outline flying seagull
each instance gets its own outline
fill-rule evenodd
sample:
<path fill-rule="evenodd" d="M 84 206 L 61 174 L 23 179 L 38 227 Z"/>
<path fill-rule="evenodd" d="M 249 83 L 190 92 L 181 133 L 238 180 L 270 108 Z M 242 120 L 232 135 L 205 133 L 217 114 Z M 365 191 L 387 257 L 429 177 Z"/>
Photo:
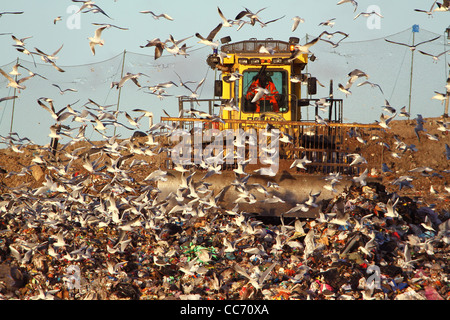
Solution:
<path fill-rule="evenodd" d="M 1 102 L 14 99 L 18 98 L 18 96 L 6 96 L 8 97 L 4 97 L 0 98 L 0 102 Z"/>
<path fill-rule="evenodd" d="M 171 34 L 169 38 L 169 39 L 160 44 L 156 43 L 155 54 L 155 58 L 156 56 L 156 50 L 161 50 L 161 54 L 162 54 L 162 50 L 165 49 L 170 53 L 174 55 L 183 55 L 187 56 L 186 49 L 187 49 L 186 44 L 183 44 L 180 48 L 179 45 L 180 44 L 193 36 L 191 36 L 178 40 L 175 40 Z M 174 45 L 171 47 L 167 46 L 167 42 L 170 42 Z"/>
<path fill-rule="evenodd" d="M 348 73 L 349 80 L 347 81 L 352 84 L 359 78 L 364 77 L 367 79 L 369 78 L 368 74 L 364 72 L 359 69 L 355 69 Z"/>
<path fill-rule="evenodd" d="M 11 35 L 12 39 L 15 41 L 17 46 L 24 46 L 25 44 L 25 40 L 31 38 L 32 38 L 32 36 L 21 38 L 20 39 L 16 37 L 13 35 Z"/>
<path fill-rule="evenodd" d="M 324 35 L 325 34 L 328 36 L 325 36 L 329 39 L 327 40 L 320 38 L 320 40 L 324 41 L 331 44 L 333 48 L 335 48 L 339 46 L 340 42 L 347 38 L 350 35 L 341 31 L 337 31 L 332 33 L 326 32 L 328 31 L 323 31 L 321 35 L 320 36 Z M 344 37 L 339 40 L 339 41 L 335 43 L 330 40 L 336 33 L 343 35 Z"/>
<path fill-rule="evenodd" d="M 87 9 L 89 9 L 88 10 L 81 12 L 84 13 L 92 12 L 95 13 L 101 13 L 111 19 L 111 17 L 104 12 L 98 5 L 94 4 L 94 1 L 88 0 L 72 0 L 72 2 L 79 2 L 83 3 L 77 13 L 80 13 L 82 10 Z"/>
<path fill-rule="evenodd" d="M 62 18 L 63 17 L 59 16 L 55 18 L 54 17 L 53 23 L 56 25 L 57 22 L 62 20 Z"/>
<path fill-rule="evenodd" d="M 308 159 L 306 155 L 301 159 L 295 159 L 292 163 L 290 167 L 290 169 L 297 167 L 301 169 L 307 170 L 308 169 L 304 166 L 310 163 L 312 163 L 312 161 Z"/>
<path fill-rule="evenodd" d="M 122 30 L 130 30 L 127 28 L 125 28 L 117 26 L 112 24 L 100 23 L 92 23 L 92 25 L 101 26 L 106 26 L 106 28 L 110 28 L 112 27 Z"/>
<path fill-rule="evenodd" d="M 147 10 L 143 11 L 140 11 L 140 13 L 146 14 L 150 14 L 152 15 L 154 19 L 159 20 L 159 18 L 164 18 L 168 20 L 173 21 L 174 19 L 170 16 L 168 14 L 164 13 L 158 15 L 151 11 Z"/>
<path fill-rule="evenodd" d="M 181 85 L 190 91 L 191 93 L 190 97 L 195 99 L 196 98 L 198 97 L 198 93 L 197 92 L 198 90 L 202 85 L 206 79 L 207 78 L 203 78 L 203 79 L 199 81 L 195 90 L 193 90 L 186 85 L 185 83 L 181 83 Z"/>
<path fill-rule="evenodd" d="M 159 58 L 162 54 L 165 47 L 165 43 L 163 42 L 158 38 L 155 38 L 151 40 L 147 40 L 147 44 L 139 47 L 143 48 L 148 47 L 155 46 L 155 51 L 154 58 L 155 60 Z"/>
<path fill-rule="evenodd" d="M 125 76 L 121 78 L 122 79 L 118 82 L 113 82 L 111 83 L 111 87 L 112 89 L 115 85 L 117 89 L 121 88 L 124 84 L 125 82 L 131 79 L 138 87 L 140 87 L 142 86 L 138 83 L 137 78 L 138 78 L 142 75 L 146 76 L 145 74 L 141 73 L 131 74 L 133 73 L 127 72 Z"/>
<path fill-rule="evenodd" d="M 406 106 L 403 106 L 400 110 L 399 116 L 404 117 L 410 117 L 410 112 L 409 114 L 406 110 Z"/>
<path fill-rule="evenodd" d="M 105 40 L 101 39 L 101 34 L 103 30 L 107 28 L 107 26 L 105 25 L 96 29 L 94 37 L 90 37 L 88 38 L 89 42 L 89 45 L 92 53 L 95 55 L 95 46 L 97 45 L 102 46 L 104 45 L 104 41 Z"/>
<path fill-rule="evenodd" d="M 110 16 L 105 13 L 105 11 L 103 11 L 100 7 L 96 6 L 96 7 L 90 9 L 82 12 L 83 13 L 93 12 L 94 13 L 101 13 L 107 17 L 111 19 L 113 19 Z"/>
<path fill-rule="evenodd" d="M 258 13 L 259 13 L 267 8 L 268 7 L 266 7 L 259 10 L 255 13 L 246 8 L 243 8 L 246 10 L 241 11 L 235 18 L 235 20 L 239 20 L 243 18 L 243 17 L 247 17 L 250 19 L 250 23 L 252 26 L 255 25 L 256 21 L 261 22 L 262 24 L 262 22 L 259 18 Z"/>
<path fill-rule="evenodd" d="M 385 105 L 383 107 L 384 110 L 392 114 L 395 114 L 396 113 L 396 109 L 392 107 L 387 99 L 385 99 Z"/>
<path fill-rule="evenodd" d="M 55 55 L 62 49 L 63 45 L 61 45 L 56 51 L 51 54 L 47 54 L 35 47 L 36 53 L 37 54 L 41 56 L 41 58 L 44 62 L 52 64 L 59 72 L 65 72 L 64 70 L 57 66 L 54 60 L 56 60 L 59 58 Z"/>
<path fill-rule="evenodd" d="M 76 89 L 68 88 L 63 90 L 60 86 L 56 84 L 51 84 L 54 86 L 59 89 L 60 93 L 60 94 L 64 94 L 66 91 L 77 92 L 77 90 Z"/>
<path fill-rule="evenodd" d="M 433 13 L 433 9 L 437 1 L 438 0 L 435 0 L 432 4 L 429 10 L 418 9 L 414 9 L 414 11 L 419 12 L 425 13 L 429 16 L 431 16 Z"/>
<path fill-rule="evenodd" d="M 65 72 L 65 70 L 64 70 L 58 66 L 56 64 L 53 60 L 50 59 L 46 56 L 42 56 L 42 58 L 43 58 L 45 62 L 50 63 L 57 71 L 61 72 Z"/>
<path fill-rule="evenodd" d="M 225 27 L 232 27 L 233 25 L 233 20 L 227 19 L 222 12 L 219 7 L 217 7 L 218 13 L 222 20 L 222 26 Z"/>
<path fill-rule="evenodd" d="M 437 8 L 433 11 L 442 12 L 450 11 L 450 0 L 444 0 L 443 3 L 439 3 L 439 2 L 436 3 L 438 8 Z"/>
<path fill-rule="evenodd" d="M 285 15 L 282 15 L 284 16 L 274 19 L 273 19 L 269 21 L 264 22 L 260 21 L 259 22 L 261 26 L 262 27 L 266 27 L 267 25 L 268 24 L 279 20 L 285 17 Z"/>
<path fill-rule="evenodd" d="M 435 55 L 419 50 L 418 50 L 421 54 L 429 56 L 433 57 L 432 58 L 434 63 L 437 63 L 439 61 L 439 57 L 444 54 L 448 52 L 450 52 L 450 48 L 449 50 L 447 50 L 437 55 Z"/>
<path fill-rule="evenodd" d="M 347 83 L 345 86 L 340 83 L 338 85 L 338 89 L 342 92 L 347 96 L 352 94 L 350 90 L 349 90 L 351 86 L 351 84 Z"/>
<path fill-rule="evenodd" d="M 441 101 L 443 104 L 444 102 L 444 101 L 448 99 L 448 94 L 446 93 L 442 93 L 435 91 L 434 90 L 435 95 L 430 99 L 433 99 Z"/>
<path fill-rule="evenodd" d="M 136 112 L 140 112 L 143 113 L 143 116 L 148 117 L 149 121 L 149 128 L 151 128 L 153 124 L 153 112 L 141 109 L 133 109 L 132 111 Z"/>
<path fill-rule="evenodd" d="M 221 28 L 223 24 L 221 23 L 220 22 L 209 34 L 205 39 L 202 35 L 201 35 L 198 33 L 195 34 L 196 37 L 200 39 L 202 39 L 197 43 L 201 43 L 212 47 L 217 47 L 219 43 L 213 42 L 214 38 Z"/>
<path fill-rule="evenodd" d="M 386 116 L 382 113 L 380 116 L 380 121 L 378 122 L 379 126 L 380 126 L 385 129 L 390 129 L 389 124 L 391 121 L 396 115 L 397 114 L 395 114 L 391 116 L 386 115 Z"/>
<path fill-rule="evenodd" d="M 10 87 L 18 89 L 25 89 L 26 87 L 20 84 L 23 82 L 29 79 L 34 76 L 34 74 L 27 77 L 22 78 L 16 81 L 8 74 L 1 69 L 0 68 L 0 73 L 9 81 L 7 87 Z"/>
<path fill-rule="evenodd" d="M 44 109 L 49 112 L 54 120 L 57 120 L 59 116 L 67 107 L 64 107 L 62 108 L 58 111 L 55 110 L 53 100 L 54 99 L 42 97 L 38 99 L 37 98 L 37 103 Z M 49 104 L 49 106 L 45 105 L 42 100 L 43 100 Z"/>
<path fill-rule="evenodd" d="M 334 20 L 337 18 L 334 18 L 330 19 L 326 21 L 319 23 L 319 26 L 328 26 L 333 27 L 335 23 Z"/>
<path fill-rule="evenodd" d="M 0 12 L 0 17 L 1 17 L 5 14 L 22 14 L 25 12 L 21 11 L 19 12 Z"/>
<path fill-rule="evenodd" d="M 356 153 L 351 153 L 353 154 L 347 154 L 347 157 L 352 157 L 353 159 L 353 160 L 350 164 L 350 166 L 359 165 L 357 164 L 367 163 L 366 159 L 362 156 L 361 155 Z"/>
<path fill-rule="evenodd" d="M 16 76 L 22 75 L 21 74 L 18 70 L 19 67 L 21 67 L 28 70 L 28 69 L 24 67 L 18 63 L 16 64 L 12 67 L 12 71 L 8 73 L 11 75 Z"/>
<path fill-rule="evenodd" d="M 384 40 L 390 43 L 401 45 L 409 47 L 410 50 L 413 51 L 420 45 L 426 43 L 434 41 L 440 38 L 440 36 L 438 36 L 432 39 L 417 43 L 418 44 L 413 45 L 405 44 L 406 43 L 397 42 L 386 39 Z"/>
<path fill-rule="evenodd" d="M 321 124 L 327 126 L 328 126 L 328 125 L 327 121 L 323 119 L 323 118 L 318 115 L 316 115 L 315 118 L 316 123 Z"/>
<path fill-rule="evenodd" d="M 291 19 L 294 21 L 292 27 L 292 32 L 295 31 L 300 23 L 304 23 L 305 20 L 304 19 L 299 17 L 300 16 L 296 16 Z"/>
<path fill-rule="evenodd" d="M 264 53 L 273 55 L 275 52 L 274 48 L 270 47 L 266 47 L 262 45 L 261 45 L 259 49 L 259 53 Z"/>
<path fill-rule="evenodd" d="M 256 90 L 256 94 L 255 95 L 251 101 L 251 103 L 254 103 L 261 99 L 263 96 L 268 94 L 271 92 L 268 89 L 260 87 L 258 87 L 254 90 Z"/>
<path fill-rule="evenodd" d="M 320 40 L 321 36 L 320 34 L 319 36 L 315 38 L 309 42 L 304 45 L 295 45 L 295 50 L 288 59 L 289 63 L 290 62 L 294 60 L 301 55 L 310 53 L 309 48 L 316 44 L 319 40 Z"/>
<path fill-rule="evenodd" d="M 383 90 L 382 90 L 380 85 L 378 84 L 367 81 L 363 81 L 365 82 L 360 83 L 357 85 L 358 87 L 364 85 L 369 85 L 373 88 L 378 87 L 382 94 L 384 94 Z"/>
<path fill-rule="evenodd" d="M 41 58 L 43 61 L 52 60 L 52 61 L 57 59 L 59 58 L 55 55 L 58 54 L 61 49 L 62 49 L 63 45 L 57 49 L 57 50 L 50 55 L 45 53 L 37 48 L 36 47 L 34 48 L 39 55 L 41 55 Z"/>
<path fill-rule="evenodd" d="M 336 4 L 339 5 L 346 3 L 351 3 L 354 7 L 354 13 L 357 10 L 358 4 L 355 0 L 341 0 Z"/>
<path fill-rule="evenodd" d="M 31 56 L 32 59 L 35 67 L 36 67 L 36 63 L 33 55 L 38 53 L 34 52 L 31 52 L 22 45 L 14 45 L 15 48 L 16 46 L 16 50 L 25 54 Z"/>
<path fill-rule="evenodd" d="M 336 34 L 340 34 L 344 36 L 344 39 L 348 37 L 350 35 L 346 33 L 341 31 L 337 31 L 333 32 L 324 31 L 319 35 L 322 36 L 325 34 L 326 34 L 329 39 L 333 37 Z"/>
<path fill-rule="evenodd" d="M 83 3 L 79 9 L 78 13 L 87 8 L 89 9 L 94 7 L 95 6 L 94 1 L 84 0 L 72 0 L 72 2 Z"/>
<path fill-rule="evenodd" d="M 375 11 L 370 11 L 372 12 L 361 12 L 354 17 L 354 20 L 358 18 L 360 16 L 368 17 L 374 14 L 379 16 L 380 18 L 384 18 L 383 16 Z"/>

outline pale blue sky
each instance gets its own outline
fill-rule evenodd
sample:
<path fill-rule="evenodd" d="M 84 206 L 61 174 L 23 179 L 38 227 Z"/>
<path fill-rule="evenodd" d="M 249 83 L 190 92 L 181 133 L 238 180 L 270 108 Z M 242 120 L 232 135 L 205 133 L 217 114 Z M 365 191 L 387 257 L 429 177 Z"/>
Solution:
<path fill-rule="evenodd" d="M 68 29 L 66 23 L 70 16 L 66 11 L 69 6 L 81 4 L 66 0 L 15 0 L 1 3 L 1 11 L 25 11 L 21 16 L 5 15 L 0 18 L 0 32 L 11 32 L 18 37 L 34 36 L 27 42 L 33 46 L 51 51 L 64 44 L 64 48 L 59 55 L 59 64 L 64 65 L 73 65 L 101 61 L 116 55 L 124 50 L 142 53 L 149 53 L 153 50 L 138 48 L 148 40 L 158 37 L 165 41 L 171 33 L 177 40 L 198 33 L 206 35 L 221 21 L 217 11 L 218 5 L 227 18 L 233 19 L 244 6 L 255 12 L 263 7 L 267 7 L 259 16 L 266 21 L 286 15 L 283 19 L 273 23 L 264 28 L 245 26 L 239 31 L 234 28 L 223 28 L 217 37 L 229 35 L 235 40 L 243 40 L 252 37 L 286 39 L 292 36 L 302 37 L 307 33 L 315 36 L 323 30 L 318 24 L 330 18 L 337 18 L 333 30 L 341 30 L 350 34 L 348 41 L 367 40 L 386 36 L 403 30 L 415 24 L 419 24 L 423 28 L 441 35 L 450 23 L 449 13 L 435 13 L 433 19 L 423 13 L 415 12 L 415 8 L 428 9 L 433 1 L 419 0 L 359 0 L 357 12 L 353 13 L 353 6 L 349 3 L 337 5 L 338 0 L 252 1 L 219 1 L 203 0 L 189 1 L 101 0 L 95 1 L 113 20 L 102 15 L 89 13 L 81 15 L 80 29 Z M 90 22 L 110 23 L 129 28 L 129 32 L 113 29 L 106 30 L 103 35 L 105 46 L 97 49 L 96 55 L 92 56 L 88 44 L 87 37 L 92 36 L 96 28 Z M 356 14 L 367 9 L 371 5 L 379 6 L 382 16 L 380 29 L 367 29 L 365 17 L 353 19 Z M 8 63 L 17 57 L 17 51 L 8 45 L 12 44 L 10 36 L 0 36 L 0 44 L 2 51 L 0 64 Z M 174 22 L 163 19 L 155 20 L 150 15 L 138 13 L 142 10 L 151 10 L 157 13 L 166 13 L 173 17 Z M 305 23 L 300 25 L 296 32 L 291 32 L 292 17 L 297 15 L 305 19 Z M 188 45 L 200 46 L 195 37 L 188 41 Z M 61 15 L 63 20 L 54 25 L 52 19 Z"/>

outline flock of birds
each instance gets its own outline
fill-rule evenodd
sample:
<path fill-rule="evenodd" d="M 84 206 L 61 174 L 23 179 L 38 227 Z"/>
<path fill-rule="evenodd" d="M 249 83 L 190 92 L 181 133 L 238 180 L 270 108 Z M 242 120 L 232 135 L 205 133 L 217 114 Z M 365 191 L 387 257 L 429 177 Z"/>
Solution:
<path fill-rule="evenodd" d="M 118 283 L 133 285 L 154 293 L 157 299 L 166 296 L 171 290 L 180 299 L 197 299 L 212 295 L 220 295 L 226 298 L 275 298 L 279 292 L 277 279 L 282 279 L 291 292 L 298 292 L 302 298 L 331 298 L 352 299 L 351 291 L 360 291 L 364 299 L 386 298 L 385 292 L 366 283 L 367 275 L 362 273 L 360 265 L 399 266 L 411 280 L 420 268 L 431 268 L 434 260 L 441 270 L 447 270 L 448 253 L 442 251 L 450 242 L 450 224 L 430 208 L 419 210 L 403 205 L 406 200 L 393 193 L 377 200 L 369 200 L 350 192 L 338 195 L 328 211 L 323 210 L 317 218 L 304 221 L 297 219 L 287 223 L 281 215 L 280 224 L 266 225 L 252 215 L 239 209 L 239 200 L 233 210 L 222 210 L 219 196 L 211 192 L 206 176 L 197 186 L 192 183 L 194 173 L 181 166 L 177 166 L 184 178 L 176 191 L 163 200 L 158 200 L 156 182 L 167 179 L 167 172 L 158 168 L 143 179 L 135 176 L 141 166 L 151 165 L 137 156 L 152 157 L 170 150 L 157 139 L 180 133 L 178 127 L 162 123 L 153 123 L 153 113 L 147 110 L 133 109 L 141 116 L 134 118 L 125 111 L 115 111 L 90 99 L 77 111 L 72 104 L 57 110 L 51 98 L 41 97 L 36 101 L 54 120 L 49 136 L 54 139 L 69 138 L 69 142 L 60 146 L 56 155 L 46 146 L 19 172 L 6 172 L 5 179 L 17 175 L 32 175 L 33 165 L 46 169 L 43 185 L 32 190 L 26 187 L 6 188 L 0 200 L 0 250 L 1 262 L 7 261 L 29 271 L 36 280 L 29 286 L 31 299 L 52 299 L 64 288 L 72 290 L 75 284 L 81 285 L 76 297 L 90 299 L 106 297 L 117 288 Z M 264 21 L 258 15 L 264 8 L 254 13 L 248 9 L 241 11 L 234 20 L 227 20 L 218 7 L 222 22 L 205 37 L 195 33 L 200 43 L 215 47 L 214 37 L 222 27 L 257 25 L 263 27 L 282 18 Z M 357 262 L 353 266 L 359 273 L 358 284 L 343 281 L 338 288 L 325 287 L 327 275 L 344 263 L 351 264 L 350 253 Z M 105 133 L 107 125 L 137 130 L 143 117 L 149 119 L 149 129 L 139 144 L 132 138 L 122 140 Z M 0 70 L 10 87 L 25 91 L 24 82 L 35 76 L 42 76 L 17 64 L 10 73 Z M 37 56 L 60 72 L 66 72 L 55 63 L 62 46 L 50 55 L 35 47 L 33 53 L 25 47 L 26 38 L 19 39 L 12 35 L 17 50 L 32 57 Z M 152 40 L 142 47 L 155 47 L 155 60 L 166 50 L 173 54 L 186 55 L 186 45 L 170 36 L 168 41 Z M 233 185 L 249 198 L 252 192 L 264 192 L 267 196 L 277 185 L 251 185 L 246 183 L 250 174 L 237 170 L 237 179 Z M 33 141 L 12 133 L 1 141 L 19 154 Z M 381 86 L 367 81 L 369 77 L 364 71 L 356 69 L 348 74 L 348 83 L 338 87 L 348 95 L 350 87 L 361 77 L 367 80 L 357 85 Z M 317 42 L 338 34 L 347 37 L 347 33 L 339 32 L 326 32 L 304 45 L 297 45 L 295 55 L 307 52 Z M 104 45 L 101 35 L 105 29 L 118 26 L 106 24 L 99 27 L 88 43 L 94 55 L 96 45 Z M 92 1 L 71 0 L 82 4 L 79 12 L 108 14 Z M 106 139 L 102 145 L 93 144 L 84 134 L 89 124 Z M 110 87 L 120 89 L 129 79 L 140 88 L 139 77 L 147 75 L 128 73 L 122 78 Z M 392 115 L 380 118 L 380 127 L 387 129 L 396 112 L 386 99 L 384 109 Z M 196 98 L 205 79 L 200 80 L 193 89 L 178 76 L 181 86 L 189 90 L 191 98 Z M 153 93 L 164 96 L 165 89 L 177 84 L 171 81 L 148 87 Z M 396 144 L 400 156 L 408 151 L 416 151 L 415 145 L 407 145 L 399 139 Z M 317 206 L 315 193 L 311 193 L 309 199 L 293 210 Z M 403 176 L 392 182 L 401 188 L 412 185 L 409 177 Z M 69 265 L 81 267 L 80 278 L 74 278 L 69 274 Z M 423 119 L 417 115 L 415 133 L 425 132 Z M 349 154 L 353 165 L 366 161 L 359 153 Z M 157 19 L 174 20 L 168 15 L 141 10 Z M 214 117 L 206 113 L 192 109 L 181 112 L 202 117 Z M 292 167 L 304 168 L 309 160 L 305 158 L 293 161 Z M 367 172 L 354 180 L 361 186 L 366 186 Z M 62 94 L 78 91 L 52 84 Z M 81 124 L 77 130 L 64 124 L 68 119 Z M 75 162 L 81 162 L 84 173 L 74 174 Z M 293 32 L 304 19 L 295 16 L 292 28 Z M 386 253 L 385 243 L 395 243 L 396 248 Z M 205 169 L 212 174 L 221 174 L 214 165 Z M 87 142 L 89 147 L 74 148 L 75 142 Z M 441 100 L 448 99 L 450 86 L 448 82 L 447 93 L 435 98 Z M 341 0 L 337 4 L 351 3 L 357 9 L 356 0 Z M 441 122 L 442 132 L 450 131 L 449 123 Z M 28 76 L 18 79 L 22 67 L 29 72 Z M 118 121 L 118 114 L 124 114 L 129 124 Z M 339 175 L 330 175 L 331 184 L 339 182 Z M 446 285 L 450 281 L 443 271 L 441 281 Z M 356 131 L 352 137 L 367 144 Z M 318 270 L 313 267 L 319 258 L 323 261 Z M 171 200 L 177 201 L 178 206 L 168 209 Z M 333 26 L 334 18 L 320 25 Z M 327 100 L 319 99 L 318 104 L 325 108 Z M 446 145 L 446 158 L 450 161 L 450 148 Z M 20 14 L 20 12 L 0 12 L 0 17 L 4 14 Z M 448 8 L 448 0 L 437 8 Z M 399 115 L 409 116 L 403 107 Z M 13 96 L 1 98 L 0 102 L 10 100 Z M 429 168 L 417 168 L 421 172 L 429 172 Z M 178 283 L 170 283 L 170 277 L 178 279 Z M 385 284 L 394 279 L 384 276 Z M 360 13 L 357 17 L 376 13 Z M 50 276 L 50 271 L 62 277 Z M 195 290 L 202 287 L 202 295 Z"/>
<path fill-rule="evenodd" d="M 217 34 L 223 27 L 232 27 L 237 26 L 237 31 L 247 24 L 252 26 L 259 25 L 264 28 L 269 24 L 284 18 L 284 16 L 264 22 L 259 14 L 268 7 L 260 9 L 255 12 L 247 8 L 239 12 L 234 19 L 227 19 L 219 7 L 216 8 L 221 21 L 206 37 L 197 32 L 195 36 L 199 39 L 198 43 L 215 48 L 219 47 L 219 41 L 214 41 Z M 155 47 L 154 58 L 157 59 L 162 56 L 165 49 L 169 54 L 185 56 L 189 55 L 187 51 L 190 47 L 183 43 L 194 36 L 190 36 L 179 40 L 170 35 L 164 42 L 159 38 L 155 38 L 140 46 L 142 48 Z M 289 59 L 293 60 L 303 54 L 312 54 L 310 48 L 321 40 L 326 42 L 335 48 L 350 35 L 342 31 L 331 32 L 323 31 L 320 35 L 303 45 L 297 44 L 293 53 Z M 32 37 L 26 37 L 19 39 L 11 35 L 15 43 L 14 47 L 19 51 L 31 57 L 35 63 L 34 56 L 38 56 L 46 63 L 50 64 L 60 72 L 66 72 L 56 65 L 57 56 L 63 45 L 51 54 L 47 54 L 41 50 L 35 47 L 33 52 L 26 48 L 24 41 Z M 91 51 L 95 55 L 95 46 L 102 46 L 106 43 L 101 36 L 105 29 L 114 28 L 121 30 L 128 30 L 130 29 L 107 23 L 92 23 L 98 27 L 95 31 L 94 36 L 88 38 Z M 110 19 L 113 19 L 93 1 L 75 0 L 73 2 L 82 4 L 77 13 L 99 13 Z M 37 75 L 29 70 L 29 76 L 16 80 L 11 77 L 17 74 L 17 64 L 14 70 L 8 74 L 2 70 L 2 75 L 8 79 L 8 86 L 19 89 L 26 88 L 22 83 Z M 418 12 L 427 12 L 430 16 L 435 12 L 449 11 L 448 0 L 441 3 L 434 1 L 430 10 L 414 9 Z M 437 40 L 439 36 L 413 45 L 385 39 L 387 42 L 408 47 L 413 51 L 420 45 Z M 166 13 L 157 14 L 150 10 L 141 10 L 141 14 L 149 14 L 155 19 L 163 18 L 169 21 L 175 21 L 172 17 Z M 339 89 L 347 96 L 351 94 L 350 88 L 355 80 L 352 76 L 346 85 L 339 84 Z M 120 88 L 126 80 L 131 79 L 137 84 L 136 78 L 143 74 L 128 74 L 118 84 L 114 83 L 110 86 Z M 160 85 L 152 86 L 150 93 L 157 94 L 160 99 L 168 96 Z M 420 53 L 431 57 L 436 63 L 440 57 L 450 51 L 433 54 L 419 50 Z M 300 23 L 304 23 L 305 19 L 298 16 L 294 16 L 291 31 L 295 31 Z M 335 26 L 336 18 L 332 18 L 319 23 L 319 26 L 330 27 Z M 354 12 L 358 7 L 358 3 L 353 0 L 340 0 L 337 5 L 349 3 L 354 6 Z M 378 12 L 360 12 L 354 19 L 360 16 L 368 17 L 372 15 L 377 15 L 383 18 Z M 436 92 L 436 99 L 442 100 L 447 98 L 448 94 Z M 273 48 L 260 47 L 260 52 L 274 53 Z M 378 84 L 365 81 L 362 85 L 367 84 L 382 89 Z M 1 12 L 0 16 L 6 14 L 20 14 L 24 12 Z M 336 42 L 331 40 L 337 35 L 343 36 Z M 54 24 L 62 20 L 61 15 L 54 19 Z M 184 82 L 184 87 L 190 90 L 195 98 L 195 93 Z M 12 97 L 4 97 L 6 101 Z M 326 39 L 322 38 L 326 35 Z"/>
<path fill-rule="evenodd" d="M 0 203 L 0 254 L 1 260 L 30 271 L 33 279 L 22 299 L 55 299 L 58 293 L 68 289 L 76 299 L 108 299 L 114 294 L 119 295 L 118 284 L 136 286 L 153 299 L 173 298 L 186 299 L 222 298 L 247 299 L 262 297 L 268 299 L 279 297 L 280 278 L 293 296 L 305 299 L 354 299 L 352 292 L 360 292 L 363 299 L 386 299 L 388 294 L 364 281 L 369 277 L 359 265 L 379 265 L 382 269 L 394 264 L 401 269 L 406 282 L 432 281 L 422 275 L 424 269 L 439 266 L 444 286 L 449 281 L 446 269 L 450 239 L 450 223 L 430 207 L 415 208 L 407 199 L 379 191 L 376 198 L 370 198 L 358 188 L 339 195 L 314 219 L 288 221 L 281 216 L 281 223 L 265 224 L 253 214 L 241 211 L 239 198 L 232 210 L 223 210 L 219 194 L 215 194 L 209 187 L 207 176 L 200 184 L 193 184 L 193 176 L 199 173 L 180 166 L 185 174 L 178 188 L 165 199 L 157 199 L 158 189 L 154 184 L 167 178 L 167 172 L 158 168 L 143 179 L 138 175 L 141 167 L 151 165 L 147 162 L 163 147 L 149 134 L 137 144 L 130 140 L 107 139 L 104 144 L 70 150 L 70 144 L 63 146 L 57 157 L 49 156 L 46 148 L 32 158 L 32 164 L 47 168 L 43 185 L 32 189 L 22 186 L 4 189 Z M 278 186 L 274 183 L 264 186 L 247 183 L 249 174 L 244 173 L 232 184 L 248 196 L 256 192 L 264 192 L 269 197 Z M 330 280 L 326 275 L 351 262 L 360 282 L 342 276 L 338 287 L 329 287 Z M 315 206 L 318 193 L 311 193 L 309 199 L 295 207 L 292 211 Z M 20 172 L 9 172 L 8 177 L 31 174 L 31 165 Z M 402 177 L 392 183 L 406 188 L 412 181 Z M 77 278 L 69 273 L 69 267 L 76 266 L 81 270 Z M 431 175 L 432 168 L 418 168 L 414 172 Z M 382 282 L 389 287 L 394 277 L 384 276 Z M 3 139 L 17 142 L 22 139 L 14 135 Z M 85 173 L 74 174 L 74 170 L 80 168 L 80 161 Z M 386 250 L 386 243 L 395 244 L 395 249 Z M 357 182 L 367 187 L 363 176 Z M 174 201 L 179 204 L 171 208 L 170 201 Z M 340 179 L 330 175 L 330 179 Z"/>

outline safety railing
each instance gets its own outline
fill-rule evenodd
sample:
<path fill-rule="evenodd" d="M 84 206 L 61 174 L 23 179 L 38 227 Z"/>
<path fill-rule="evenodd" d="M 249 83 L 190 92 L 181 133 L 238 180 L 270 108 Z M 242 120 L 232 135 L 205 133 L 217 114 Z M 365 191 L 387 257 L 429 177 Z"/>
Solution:
<path fill-rule="evenodd" d="M 382 159 L 382 146 L 371 137 L 380 134 L 381 127 L 377 124 L 337 123 L 320 124 L 312 122 L 262 120 L 231 120 L 188 118 L 162 117 L 160 122 L 167 123 L 171 127 L 182 129 L 187 133 L 194 134 L 194 128 L 199 129 L 195 132 L 204 132 L 209 129 L 228 130 L 238 130 L 247 131 L 252 129 L 256 132 L 268 129 L 279 129 L 280 133 L 279 140 L 279 159 L 285 170 L 298 171 L 310 173 L 324 173 L 339 172 L 345 174 L 359 174 L 362 168 L 381 167 Z M 307 170 L 289 167 L 294 159 L 302 159 L 305 156 L 310 162 L 305 165 Z M 355 157 L 349 154 L 360 154 L 368 162 L 354 163 Z M 211 142 L 210 138 L 206 143 Z"/>

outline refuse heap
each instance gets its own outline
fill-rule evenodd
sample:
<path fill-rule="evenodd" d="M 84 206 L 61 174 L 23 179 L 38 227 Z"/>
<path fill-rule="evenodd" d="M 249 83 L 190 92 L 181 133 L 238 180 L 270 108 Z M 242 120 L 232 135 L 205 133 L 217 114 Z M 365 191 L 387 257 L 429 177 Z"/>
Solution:
<path fill-rule="evenodd" d="M 335 299 L 340 300 L 369 299 L 390 300 L 399 299 L 450 300 L 449 256 L 450 228 L 449 211 L 438 212 L 427 206 L 422 206 L 412 199 L 387 192 L 383 185 L 376 183 L 353 187 L 323 205 L 320 216 L 315 219 L 266 219 L 240 211 L 237 205 L 235 212 L 225 211 L 206 196 L 190 206 L 166 211 L 167 202 L 156 202 L 157 189 L 148 181 L 132 181 L 129 187 L 112 183 L 102 192 L 95 188 L 95 181 L 76 176 L 71 183 L 48 182 L 45 189 L 16 188 L 3 194 L 0 203 L 0 299 L 102 299 L 279 299 Z"/>

